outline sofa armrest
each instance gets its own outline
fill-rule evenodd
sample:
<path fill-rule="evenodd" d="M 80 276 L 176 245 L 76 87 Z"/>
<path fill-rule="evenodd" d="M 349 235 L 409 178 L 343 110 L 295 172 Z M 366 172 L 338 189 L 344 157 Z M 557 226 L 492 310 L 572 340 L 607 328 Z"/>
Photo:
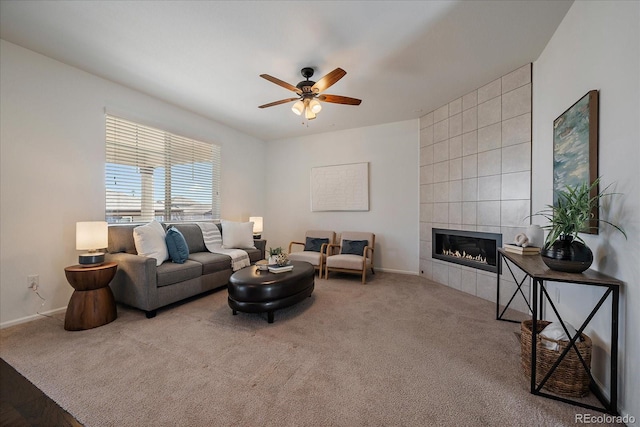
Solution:
<path fill-rule="evenodd" d="M 110 262 L 115 262 L 119 265 L 116 274 L 110 285 L 115 297 L 116 301 L 147 311 L 151 311 L 158 308 L 156 259 L 128 253 L 107 253 L 104 258 Z"/>
<path fill-rule="evenodd" d="M 262 239 L 254 239 L 254 245 L 261 253 L 261 259 L 265 259 L 266 249 L 266 240 Z"/>

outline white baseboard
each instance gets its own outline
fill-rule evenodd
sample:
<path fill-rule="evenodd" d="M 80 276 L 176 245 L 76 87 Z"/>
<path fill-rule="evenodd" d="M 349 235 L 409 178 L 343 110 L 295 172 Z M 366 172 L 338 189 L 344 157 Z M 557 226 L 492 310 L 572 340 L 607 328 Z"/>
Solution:
<path fill-rule="evenodd" d="M 47 311 L 40 314 L 36 314 L 9 321 L 0 323 L 0 329 L 4 329 L 12 326 L 33 321 L 43 317 L 43 315 L 52 315 L 60 313 L 66 311 L 67 306 Z"/>
<path fill-rule="evenodd" d="M 409 275 L 417 276 L 420 274 L 416 271 L 410 271 L 393 269 L 383 268 L 379 268 L 374 266 L 374 270 L 377 271 L 392 273 L 402 274 Z"/>

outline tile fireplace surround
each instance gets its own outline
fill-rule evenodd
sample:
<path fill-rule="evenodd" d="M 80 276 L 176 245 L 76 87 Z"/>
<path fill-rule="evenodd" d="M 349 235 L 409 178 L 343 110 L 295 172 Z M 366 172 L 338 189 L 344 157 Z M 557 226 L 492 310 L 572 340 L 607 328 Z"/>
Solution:
<path fill-rule="evenodd" d="M 420 275 L 440 283 L 494 302 L 496 297 L 495 284 L 495 273 L 432 258 L 432 228 L 487 232 L 502 234 L 503 242 L 511 242 L 516 234 L 525 231 L 529 224 L 531 185 L 531 64 L 527 64 L 459 98 L 455 99 L 421 118 L 420 157 Z M 515 290 L 513 279 L 503 274 L 501 282 Z M 514 301 L 511 306 L 525 312 L 526 306 L 523 301 Z M 505 287 L 504 295 L 510 294 Z M 528 292 L 527 284 L 523 291 Z"/>

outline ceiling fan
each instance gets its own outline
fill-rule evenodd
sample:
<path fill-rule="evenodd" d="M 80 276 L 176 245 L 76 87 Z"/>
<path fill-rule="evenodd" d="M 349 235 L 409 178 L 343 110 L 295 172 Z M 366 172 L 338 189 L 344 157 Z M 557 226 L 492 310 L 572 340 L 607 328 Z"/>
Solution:
<path fill-rule="evenodd" d="M 305 114 L 306 119 L 311 120 L 316 118 L 316 114 L 320 112 L 322 107 L 319 101 L 341 104 L 352 105 L 360 105 L 362 100 L 344 96 L 325 94 L 320 94 L 340 80 L 347 73 L 343 69 L 337 68 L 323 77 L 317 82 L 309 80 L 314 75 L 314 69 L 310 67 L 306 67 L 301 69 L 301 74 L 306 80 L 300 82 L 295 86 L 278 79 L 267 74 L 261 74 L 260 77 L 296 93 L 298 97 L 284 99 L 259 106 L 258 108 L 265 108 L 289 102 L 296 101 L 292 107 L 292 111 L 298 115 Z"/>

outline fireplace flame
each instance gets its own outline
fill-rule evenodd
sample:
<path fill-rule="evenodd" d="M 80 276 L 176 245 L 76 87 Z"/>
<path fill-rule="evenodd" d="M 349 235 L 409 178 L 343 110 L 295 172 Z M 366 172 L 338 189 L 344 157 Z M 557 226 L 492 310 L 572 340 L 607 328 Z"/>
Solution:
<path fill-rule="evenodd" d="M 488 264 L 486 258 L 487 257 L 484 257 L 480 254 L 475 256 L 470 254 L 467 254 L 464 250 L 462 253 L 458 250 L 454 251 L 446 249 L 443 250 L 443 255 L 453 256 L 454 257 L 461 258 L 474 261 L 481 263 Z"/>

